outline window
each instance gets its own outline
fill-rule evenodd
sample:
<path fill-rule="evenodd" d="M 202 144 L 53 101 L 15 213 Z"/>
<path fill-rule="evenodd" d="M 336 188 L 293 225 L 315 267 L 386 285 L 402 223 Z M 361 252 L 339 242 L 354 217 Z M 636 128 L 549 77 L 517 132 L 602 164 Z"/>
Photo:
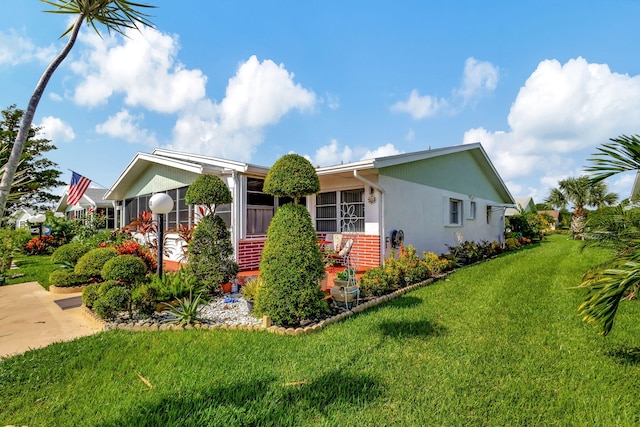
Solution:
<path fill-rule="evenodd" d="M 246 231 L 248 235 L 256 235 L 265 234 L 275 211 L 274 206 L 275 200 L 274 196 L 263 193 L 264 180 L 255 178 L 247 178 L 247 220 Z"/>
<path fill-rule="evenodd" d="M 462 225 L 462 201 L 455 199 L 449 199 L 449 225 Z"/>
<path fill-rule="evenodd" d="M 365 215 L 364 214 L 364 188 L 360 189 L 320 193 L 316 195 L 316 231 L 321 232 L 364 232 Z M 338 208 L 338 200 L 340 200 L 339 210 Z"/>
<path fill-rule="evenodd" d="M 491 214 L 492 210 L 491 206 L 488 205 L 486 209 L 486 218 L 487 224 L 491 224 Z"/>
<path fill-rule="evenodd" d="M 470 206 L 468 219 L 476 219 L 476 202 L 474 201 L 470 201 Z"/>

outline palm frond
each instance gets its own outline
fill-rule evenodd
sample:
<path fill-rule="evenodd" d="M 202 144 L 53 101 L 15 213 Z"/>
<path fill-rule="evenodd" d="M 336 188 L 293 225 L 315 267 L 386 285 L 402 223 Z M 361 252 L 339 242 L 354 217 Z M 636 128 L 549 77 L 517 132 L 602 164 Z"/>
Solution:
<path fill-rule="evenodd" d="M 114 31 L 125 36 L 124 30 L 128 28 L 139 30 L 141 25 L 145 26 L 154 27 L 153 23 L 148 19 L 152 16 L 143 12 L 139 9 L 151 8 L 155 8 L 156 6 L 125 0 L 39 0 L 42 2 L 56 8 L 52 10 L 46 10 L 47 13 L 66 14 L 80 15 L 99 34 L 96 23 L 104 25 L 109 32 Z M 71 31 L 73 26 L 71 26 L 60 36 L 63 37 Z"/>
<path fill-rule="evenodd" d="M 578 307 L 578 311 L 584 321 L 597 327 L 601 335 L 606 335 L 611 331 L 620 302 L 625 295 L 640 285 L 640 262 L 632 260 L 623 261 L 617 268 L 610 268 L 588 273 L 583 277 L 583 282 L 575 288 L 588 290 L 588 292 L 583 303 Z"/>
<path fill-rule="evenodd" d="M 584 169 L 592 174 L 592 181 L 601 181 L 613 175 L 624 172 L 640 170 L 640 136 L 636 135 L 630 136 L 622 135 L 616 138 L 611 138 L 609 143 L 602 144 L 588 161 L 592 164 Z"/>

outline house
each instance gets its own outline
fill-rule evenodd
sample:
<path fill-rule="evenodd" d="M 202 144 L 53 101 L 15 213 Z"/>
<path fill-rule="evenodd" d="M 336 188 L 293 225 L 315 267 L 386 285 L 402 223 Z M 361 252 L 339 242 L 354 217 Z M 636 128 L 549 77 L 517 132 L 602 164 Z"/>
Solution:
<path fill-rule="evenodd" d="M 319 193 L 301 200 L 309 211 L 321 241 L 331 240 L 334 234 L 345 234 L 354 240 L 351 259 L 360 267 L 379 265 L 397 244 L 413 245 L 418 251 L 447 252 L 447 245 L 454 245 L 462 241 L 502 241 L 504 228 L 504 210 L 514 204 L 514 200 L 481 145 L 476 143 L 384 157 L 337 165 L 317 168 L 321 188 Z M 201 174 L 215 174 L 225 181 L 234 197 L 231 204 L 217 207 L 217 211 L 230 227 L 236 257 L 242 271 L 258 268 L 268 226 L 277 208 L 288 201 L 264 193 L 262 189 L 268 168 L 247 163 L 156 148 L 152 153 L 137 153 L 103 198 L 114 202 L 119 226 L 126 225 L 140 213 L 148 210 L 148 200 L 155 192 L 166 192 L 174 199 L 174 208 L 165 219 L 166 228 L 175 230 L 180 226 L 192 226 L 199 218 L 198 210 L 184 203 L 187 187 Z M 174 249 L 174 260 L 179 259 L 179 251 Z"/>
<path fill-rule="evenodd" d="M 21 207 L 11 214 L 10 219 L 14 224 L 16 229 L 25 228 L 29 228 L 29 220 L 35 213 L 34 209 Z"/>
<path fill-rule="evenodd" d="M 515 201 L 516 207 L 507 208 L 505 212 L 505 216 L 510 216 L 522 213 L 537 213 L 537 209 L 532 197 L 528 196 L 526 197 L 515 197 Z"/>
<path fill-rule="evenodd" d="M 559 228 L 560 224 L 560 210 L 540 210 L 539 209 L 538 214 L 545 214 L 550 215 L 553 219 L 554 221 L 550 224 L 550 228 L 551 230 L 555 230 Z"/>
<path fill-rule="evenodd" d="M 88 188 L 77 205 L 67 205 L 68 187 L 63 193 L 54 211 L 59 214 L 63 214 L 67 219 L 85 219 L 91 215 L 102 216 L 105 220 L 104 228 L 112 230 L 117 228 L 116 223 L 114 203 L 110 200 L 105 199 L 104 197 L 108 190 L 106 189 Z"/>

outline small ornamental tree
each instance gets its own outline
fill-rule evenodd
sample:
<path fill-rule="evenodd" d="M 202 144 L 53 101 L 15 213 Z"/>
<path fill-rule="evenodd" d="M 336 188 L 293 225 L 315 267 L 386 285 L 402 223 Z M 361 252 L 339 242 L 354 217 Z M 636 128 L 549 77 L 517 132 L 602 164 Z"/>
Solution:
<path fill-rule="evenodd" d="M 290 197 L 294 199 L 294 203 L 297 204 L 300 198 L 306 195 L 317 193 L 320 189 L 319 179 L 313 166 L 308 160 L 301 156 L 296 154 L 286 154 L 276 161 L 268 173 L 264 183 L 263 190 L 265 193 L 280 197 Z"/>
<path fill-rule="evenodd" d="M 200 175 L 189 187 L 185 195 L 185 203 L 192 205 L 202 205 L 206 207 L 209 214 L 215 214 L 216 207 L 223 204 L 228 204 L 232 202 L 232 196 L 230 191 L 220 177 L 213 175 Z"/>
<path fill-rule="evenodd" d="M 309 161 L 298 155 L 290 154 L 284 156 L 276 162 L 270 170 L 265 180 L 264 191 L 270 194 L 281 197 L 292 197 L 296 204 L 287 204 L 279 208 L 274 216 L 268 229 L 260 266 L 260 275 L 263 281 L 263 287 L 255 302 L 257 311 L 270 315 L 275 323 L 285 326 L 299 325 L 301 320 L 314 318 L 328 312 L 328 305 L 319 286 L 319 280 L 325 275 L 323 258 L 318 243 L 318 239 L 310 216 L 306 208 L 297 204 L 300 197 L 319 191 L 319 181 L 315 170 Z"/>
<path fill-rule="evenodd" d="M 234 259 L 233 252 L 233 246 L 230 239 L 230 234 L 221 216 L 209 214 L 201 219 L 194 231 L 193 237 L 188 246 L 188 269 L 198 280 L 200 284 L 204 286 L 212 293 L 220 292 L 220 285 L 233 279 L 238 271 L 238 266 Z"/>
<path fill-rule="evenodd" d="M 223 204 L 227 204 L 232 202 L 231 192 L 222 180 L 214 175 L 201 175 L 189 187 L 185 196 L 185 203 L 190 204 L 196 204 L 205 206 L 209 213 L 203 217 L 197 225 L 188 244 L 188 269 L 198 280 L 201 285 L 206 286 L 209 291 L 213 293 L 220 292 L 220 285 L 233 279 L 238 271 L 238 266 L 234 259 L 233 252 L 233 246 L 230 239 L 230 234 L 223 219 L 215 214 L 216 207 Z"/>

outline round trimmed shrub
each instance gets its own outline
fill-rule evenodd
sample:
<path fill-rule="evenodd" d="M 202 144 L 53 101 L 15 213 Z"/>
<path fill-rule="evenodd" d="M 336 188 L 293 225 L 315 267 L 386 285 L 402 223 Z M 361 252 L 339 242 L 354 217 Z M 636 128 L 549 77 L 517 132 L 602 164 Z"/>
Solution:
<path fill-rule="evenodd" d="M 280 197 L 290 197 L 294 199 L 296 204 L 300 197 L 311 194 L 317 193 L 320 189 L 319 179 L 313 165 L 305 158 L 297 154 L 287 154 L 278 159 L 270 169 L 265 179 L 263 190 L 265 193 Z"/>
<path fill-rule="evenodd" d="M 59 287 L 68 287 L 81 286 L 89 282 L 89 277 L 85 275 L 78 274 L 71 270 L 56 270 L 51 272 L 48 279 L 50 284 Z"/>
<path fill-rule="evenodd" d="M 119 255 L 118 252 L 112 248 L 97 248 L 91 250 L 81 257 L 76 264 L 74 270 L 78 274 L 82 274 L 95 279 L 101 279 L 101 271 L 105 263 L 109 260 Z"/>
<path fill-rule="evenodd" d="M 221 216 L 209 214 L 201 219 L 194 230 L 192 238 L 188 245 L 188 273 L 193 275 L 201 286 L 205 286 L 210 293 L 220 293 L 220 284 L 231 281 L 236 275 L 238 271 L 238 267 L 233 255 L 233 246 L 230 239 L 230 234 Z"/>
<path fill-rule="evenodd" d="M 366 271 L 359 280 L 359 287 L 363 297 L 380 296 L 390 293 L 397 289 L 395 282 L 392 276 L 387 272 L 383 266 L 380 266 Z"/>
<path fill-rule="evenodd" d="M 56 249 L 52 255 L 52 262 L 75 266 L 78 260 L 91 249 L 90 247 L 81 243 L 72 242 L 72 243 L 65 244 Z"/>
<path fill-rule="evenodd" d="M 214 175 L 200 175 L 189 187 L 185 195 L 185 203 L 189 205 L 202 205 L 207 206 L 209 213 L 215 213 L 215 207 L 224 204 L 228 204 L 232 202 L 232 196 L 230 191 L 222 179 Z"/>
<path fill-rule="evenodd" d="M 131 298 L 133 307 L 143 314 L 153 314 L 155 310 L 155 306 L 158 299 L 158 293 L 157 289 L 152 286 L 148 285 L 142 285 L 133 289 Z"/>
<path fill-rule="evenodd" d="M 123 283 L 131 284 L 145 277 L 147 266 L 141 259 L 134 255 L 119 255 L 107 261 L 102 268 L 101 273 L 102 278 L 106 280 L 114 280 Z"/>
<path fill-rule="evenodd" d="M 96 300 L 101 296 L 100 289 L 101 284 L 96 283 L 86 286 L 82 291 L 82 301 L 88 308 L 92 308 Z"/>
<path fill-rule="evenodd" d="M 319 280 L 325 275 L 323 259 L 317 240 L 317 236 L 307 209 L 302 205 L 286 204 L 277 211 L 268 229 L 260 266 L 260 276 L 263 281 L 263 286 L 257 296 L 255 303 L 255 311 L 270 315 L 275 323 L 284 326 L 298 326 L 301 320 L 317 318 L 328 311 L 328 305 L 319 286 Z"/>
<path fill-rule="evenodd" d="M 119 312 L 127 310 L 130 308 L 131 300 L 131 291 L 123 286 L 114 286 L 96 300 L 93 305 L 94 312 L 100 317 L 104 319 L 109 319 L 114 317 Z"/>

